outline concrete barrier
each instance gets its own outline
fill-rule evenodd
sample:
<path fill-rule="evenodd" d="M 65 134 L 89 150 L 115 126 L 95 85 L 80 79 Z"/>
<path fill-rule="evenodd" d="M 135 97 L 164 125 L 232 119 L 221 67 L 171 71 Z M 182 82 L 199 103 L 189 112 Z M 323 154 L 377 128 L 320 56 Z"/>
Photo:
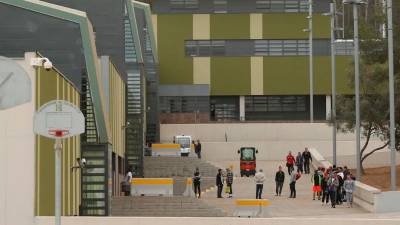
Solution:
<path fill-rule="evenodd" d="M 190 197 L 196 197 L 193 189 L 193 182 L 192 178 L 187 178 L 186 181 L 186 188 L 183 194 L 183 196 Z"/>
<path fill-rule="evenodd" d="M 234 214 L 234 216 L 239 217 L 269 217 L 269 214 L 267 208 L 270 204 L 271 203 L 267 200 L 263 199 L 239 199 L 235 201 L 236 208 Z"/>
<path fill-rule="evenodd" d="M 156 157 L 159 156 L 172 156 L 176 157 L 177 156 L 181 156 L 180 145 L 178 144 L 152 144 L 151 151 L 152 149 L 152 156 Z"/>
<path fill-rule="evenodd" d="M 381 190 L 371 186 L 358 181 L 355 181 L 355 191 L 353 195 L 353 199 L 354 203 L 358 205 L 367 211 L 377 213 L 400 212 L 400 191 L 386 192 L 382 192 Z M 309 150 L 314 160 L 312 161 L 314 168 L 323 167 L 327 168 L 333 165 L 327 160 L 314 148 L 310 148 Z"/>
<path fill-rule="evenodd" d="M 174 183 L 172 178 L 133 178 L 131 182 L 131 195 L 134 196 L 173 196 L 173 185 Z"/>

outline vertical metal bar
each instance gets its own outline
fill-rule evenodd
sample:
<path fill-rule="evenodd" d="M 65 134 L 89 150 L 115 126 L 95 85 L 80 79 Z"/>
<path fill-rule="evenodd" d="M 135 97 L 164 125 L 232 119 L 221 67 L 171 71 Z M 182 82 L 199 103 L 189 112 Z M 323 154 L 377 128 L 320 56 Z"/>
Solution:
<path fill-rule="evenodd" d="M 56 139 L 54 148 L 55 150 L 55 225 L 61 225 L 61 154 L 62 146 L 61 139 Z"/>
<path fill-rule="evenodd" d="M 308 16 L 309 24 L 309 81 L 310 89 L 309 87 L 310 95 L 310 122 L 313 123 L 314 121 L 314 103 L 313 98 L 314 92 L 313 88 L 314 84 L 313 79 L 313 20 L 312 16 L 313 12 L 313 0 L 309 0 L 309 18 Z"/>
<path fill-rule="evenodd" d="M 355 100 L 356 122 L 356 157 L 357 169 L 357 173 L 356 177 L 359 181 L 361 177 L 361 165 L 360 144 L 360 91 L 359 84 L 360 80 L 359 69 L 359 42 L 358 21 L 358 5 L 353 3 L 354 28 L 354 50 L 355 72 Z"/>
<path fill-rule="evenodd" d="M 332 111 L 331 115 L 332 125 L 332 135 L 333 165 L 337 165 L 336 143 L 336 62 L 335 57 L 336 53 L 335 42 L 335 25 L 336 11 L 336 7 L 335 3 L 331 3 L 330 5 L 331 23 L 331 74 L 332 102 Z"/>
<path fill-rule="evenodd" d="M 389 80 L 389 93 L 390 115 L 390 141 L 391 163 L 391 191 L 397 191 L 396 178 L 396 159 L 395 136 L 395 111 L 394 88 L 394 76 L 393 41 L 393 25 L 392 4 L 392 0 L 387 0 L 387 4 L 388 36 L 388 46 Z"/>

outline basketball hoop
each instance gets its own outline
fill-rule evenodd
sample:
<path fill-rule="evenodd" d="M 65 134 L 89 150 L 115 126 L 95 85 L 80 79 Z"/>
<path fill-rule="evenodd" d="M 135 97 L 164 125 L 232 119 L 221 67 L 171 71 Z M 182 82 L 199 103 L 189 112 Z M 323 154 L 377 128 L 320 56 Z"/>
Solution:
<path fill-rule="evenodd" d="M 63 138 L 63 137 L 68 135 L 69 134 L 69 130 L 50 130 L 48 131 L 49 135 L 54 136 L 56 138 Z"/>

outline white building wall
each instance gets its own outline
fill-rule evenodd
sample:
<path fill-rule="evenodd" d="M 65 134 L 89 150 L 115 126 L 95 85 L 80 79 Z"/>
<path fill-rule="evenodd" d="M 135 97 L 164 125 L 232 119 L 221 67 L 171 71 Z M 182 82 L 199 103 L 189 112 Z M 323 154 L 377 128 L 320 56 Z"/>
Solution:
<path fill-rule="evenodd" d="M 35 109 L 35 72 L 34 68 L 30 66 L 30 58 L 36 55 L 33 53 L 27 53 L 24 60 L 16 60 L 27 72 L 31 79 L 32 89 L 32 98 L 31 102 L 9 109 L 0 111 L 0 225 L 31 225 L 34 221 L 34 210 L 35 164 L 35 137 L 33 133 L 33 116 Z"/>

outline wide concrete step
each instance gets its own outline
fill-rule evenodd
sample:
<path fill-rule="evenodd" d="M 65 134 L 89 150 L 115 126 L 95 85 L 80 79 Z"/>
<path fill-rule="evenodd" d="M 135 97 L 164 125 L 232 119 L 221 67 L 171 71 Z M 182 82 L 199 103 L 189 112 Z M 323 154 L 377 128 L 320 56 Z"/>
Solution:
<path fill-rule="evenodd" d="M 226 216 L 226 213 L 220 209 L 210 206 L 198 199 L 180 196 L 170 197 L 151 197 L 148 196 L 144 197 L 116 197 L 112 199 L 111 206 L 111 216 L 135 216 L 176 217 L 219 217 Z"/>

